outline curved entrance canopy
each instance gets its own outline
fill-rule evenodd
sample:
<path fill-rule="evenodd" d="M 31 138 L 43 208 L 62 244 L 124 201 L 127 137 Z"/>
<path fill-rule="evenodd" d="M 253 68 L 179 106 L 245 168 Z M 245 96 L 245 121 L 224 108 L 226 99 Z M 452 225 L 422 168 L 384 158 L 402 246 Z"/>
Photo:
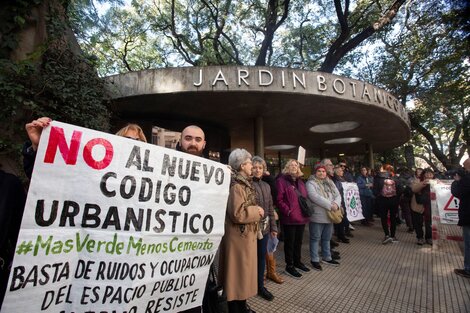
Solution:
<path fill-rule="evenodd" d="M 404 108 L 394 96 L 384 90 L 364 82 L 326 73 L 284 68 L 235 66 L 211 66 L 156 69 L 111 76 L 106 79 L 112 84 L 114 108 L 125 117 L 151 120 L 153 118 L 190 121 L 194 123 L 209 123 L 225 130 L 229 134 L 231 148 L 244 147 L 257 153 L 269 148 L 284 145 L 303 146 L 310 155 L 364 154 L 370 145 L 376 151 L 380 151 L 398 146 L 408 141 L 410 137 L 410 127 L 408 115 Z"/>

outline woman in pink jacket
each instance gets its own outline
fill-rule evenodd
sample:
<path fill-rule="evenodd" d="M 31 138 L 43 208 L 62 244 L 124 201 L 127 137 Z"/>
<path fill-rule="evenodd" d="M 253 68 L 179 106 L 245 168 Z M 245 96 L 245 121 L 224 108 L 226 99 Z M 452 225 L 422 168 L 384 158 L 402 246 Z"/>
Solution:
<path fill-rule="evenodd" d="M 307 193 L 305 185 L 301 178 L 303 174 L 300 169 L 299 164 L 296 160 L 291 159 L 287 163 L 284 168 L 281 175 L 277 179 L 276 184 L 278 192 L 277 197 L 277 204 L 281 214 L 280 220 L 283 227 L 284 237 L 284 247 L 286 267 L 286 272 L 296 278 L 299 278 L 303 275 L 296 270 L 298 269 L 308 273 L 309 269 L 301 261 L 301 250 L 302 242 L 305 226 L 309 222 L 309 218 L 302 215 L 298 199 L 298 193 L 307 198 Z"/>

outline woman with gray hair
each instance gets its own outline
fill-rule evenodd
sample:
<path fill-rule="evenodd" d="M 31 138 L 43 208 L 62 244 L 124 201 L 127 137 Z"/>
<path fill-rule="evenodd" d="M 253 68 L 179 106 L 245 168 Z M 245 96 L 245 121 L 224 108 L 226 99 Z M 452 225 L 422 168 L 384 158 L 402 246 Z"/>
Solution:
<path fill-rule="evenodd" d="M 236 149 L 229 155 L 229 164 L 233 172 L 227 207 L 225 223 L 225 232 L 220 246 L 219 267 L 219 282 L 224 288 L 227 298 L 230 313 L 245 313 L 252 312 L 246 303 L 247 299 L 257 294 L 257 236 L 259 229 L 259 221 L 264 215 L 264 210 L 256 204 L 256 193 L 252 185 L 250 178 L 252 171 L 252 165 L 251 154 L 244 149 Z"/>
<path fill-rule="evenodd" d="M 278 232 L 274 214 L 274 209 L 270 185 L 262 180 L 263 176 L 266 171 L 266 162 L 260 156 L 254 156 L 252 160 L 253 166 L 252 172 L 253 176 L 253 186 L 256 192 L 256 198 L 257 202 L 264 210 L 264 215 L 259 223 L 261 230 L 262 238 L 258 238 L 257 245 L 258 269 L 258 295 L 271 302 L 275 297 L 264 287 L 264 275 L 268 240 L 269 236 L 276 237 Z"/>

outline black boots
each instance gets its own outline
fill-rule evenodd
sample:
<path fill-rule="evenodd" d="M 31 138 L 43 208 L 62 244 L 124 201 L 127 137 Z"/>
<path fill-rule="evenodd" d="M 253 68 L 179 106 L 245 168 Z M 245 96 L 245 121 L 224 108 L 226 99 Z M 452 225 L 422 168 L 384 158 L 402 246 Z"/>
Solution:
<path fill-rule="evenodd" d="M 271 301 L 275 298 L 274 297 L 265 287 L 262 287 L 258 289 L 258 295 L 265 299 L 266 300 Z"/>

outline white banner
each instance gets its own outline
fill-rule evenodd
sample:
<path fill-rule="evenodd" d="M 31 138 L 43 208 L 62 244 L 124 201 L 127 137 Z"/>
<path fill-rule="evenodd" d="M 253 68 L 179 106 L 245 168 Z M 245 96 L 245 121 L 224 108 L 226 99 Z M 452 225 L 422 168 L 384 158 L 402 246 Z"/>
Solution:
<path fill-rule="evenodd" d="M 58 122 L 54 122 L 43 131 L 37 155 L 21 228 L 2 312 L 62 312 L 66 313 L 95 312 L 175 312 L 201 305 L 210 265 L 214 259 L 224 230 L 224 220 L 230 180 L 230 173 L 225 165 L 166 148 Z"/>
<path fill-rule="evenodd" d="M 347 213 L 347 217 L 350 222 L 364 219 L 362 212 L 362 207 L 360 199 L 359 190 L 357 184 L 348 182 L 342 182 L 343 190 L 343 194 Z"/>
<path fill-rule="evenodd" d="M 458 217 L 459 199 L 454 197 L 451 193 L 451 188 L 452 180 L 431 180 L 431 200 L 437 208 L 438 213 L 440 218 L 440 223 L 447 224 L 458 224 Z"/>

